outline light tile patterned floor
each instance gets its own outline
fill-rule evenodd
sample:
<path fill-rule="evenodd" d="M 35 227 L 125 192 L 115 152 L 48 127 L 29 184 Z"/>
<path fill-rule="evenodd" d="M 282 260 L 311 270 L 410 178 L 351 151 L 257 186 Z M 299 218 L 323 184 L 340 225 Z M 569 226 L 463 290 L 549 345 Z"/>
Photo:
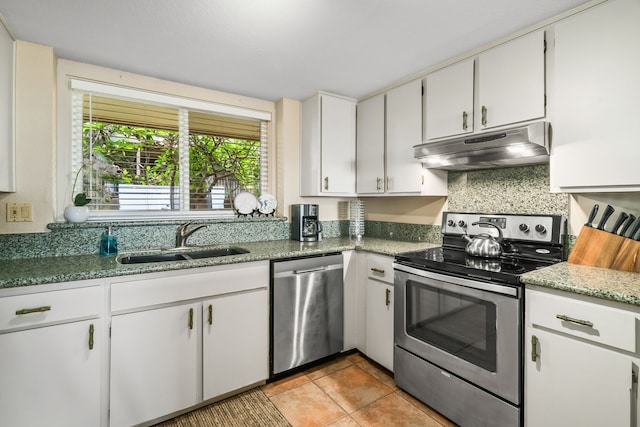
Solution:
<path fill-rule="evenodd" d="M 329 427 L 352 426 L 370 427 L 385 426 L 456 427 L 453 423 L 401 390 L 396 386 L 390 373 L 357 353 L 340 357 L 335 360 L 261 387 L 264 392 L 294 427 L 331 426 Z"/>

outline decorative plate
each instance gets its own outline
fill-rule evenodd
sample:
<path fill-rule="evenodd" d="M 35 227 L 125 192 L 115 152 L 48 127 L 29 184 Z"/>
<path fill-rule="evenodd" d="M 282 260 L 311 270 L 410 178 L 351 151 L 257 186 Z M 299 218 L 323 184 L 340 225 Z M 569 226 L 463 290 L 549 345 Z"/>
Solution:
<path fill-rule="evenodd" d="M 267 193 L 263 193 L 258 199 L 258 209 L 260 213 L 265 214 L 270 214 L 274 212 L 277 206 L 276 198 L 272 195 Z"/>
<path fill-rule="evenodd" d="M 247 214 L 251 214 L 254 210 L 258 208 L 258 202 L 256 198 L 253 194 L 246 192 L 241 192 L 235 197 L 234 202 L 234 206 L 238 213 L 246 215 Z"/>

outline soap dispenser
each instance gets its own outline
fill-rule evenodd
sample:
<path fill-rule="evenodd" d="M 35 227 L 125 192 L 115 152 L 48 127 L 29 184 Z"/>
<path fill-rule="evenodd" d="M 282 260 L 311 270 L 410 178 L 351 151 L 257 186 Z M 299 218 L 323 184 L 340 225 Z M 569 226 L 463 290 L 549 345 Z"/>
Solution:
<path fill-rule="evenodd" d="M 112 256 L 117 255 L 118 251 L 117 244 L 117 240 L 116 236 L 112 235 L 112 229 L 110 225 L 106 232 L 102 235 L 100 247 L 100 251 L 101 255 L 106 256 Z"/>

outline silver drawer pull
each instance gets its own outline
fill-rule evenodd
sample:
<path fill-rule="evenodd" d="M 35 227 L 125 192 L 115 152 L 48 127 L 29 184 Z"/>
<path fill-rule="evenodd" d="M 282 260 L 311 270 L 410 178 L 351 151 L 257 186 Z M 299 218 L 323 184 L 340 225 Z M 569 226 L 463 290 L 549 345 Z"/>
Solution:
<path fill-rule="evenodd" d="M 25 309 L 18 310 L 14 313 L 17 315 L 23 315 L 33 313 L 44 312 L 49 311 L 51 310 L 51 306 L 41 306 L 41 307 Z"/>
<path fill-rule="evenodd" d="M 294 270 L 293 273 L 293 274 L 300 275 L 298 274 L 303 274 L 315 272 L 322 271 L 326 270 L 326 267 L 318 267 L 320 268 L 315 268 L 298 270 Z"/>
<path fill-rule="evenodd" d="M 569 317 L 569 316 L 559 314 L 555 316 L 557 317 L 556 318 L 560 320 L 565 321 L 587 327 L 593 328 L 593 323 L 585 320 L 577 319 Z"/>
<path fill-rule="evenodd" d="M 375 268 L 371 268 L 371 271 L 375 273 L 384 274 L 386 270 L 377 268 L 373 267 Z"/>

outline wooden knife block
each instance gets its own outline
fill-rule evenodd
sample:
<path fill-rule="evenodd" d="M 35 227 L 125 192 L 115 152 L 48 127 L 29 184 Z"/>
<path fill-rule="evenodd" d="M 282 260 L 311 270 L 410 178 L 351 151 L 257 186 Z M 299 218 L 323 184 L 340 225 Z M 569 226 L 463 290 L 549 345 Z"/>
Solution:
<path fill-rule="evenodd" d="M 569 263 L 601 267 L 625 271 L 640 272 L 640 242 L 601 230 L 591 227 L 583 226 L 576 242 L 568 258 Z"/>

